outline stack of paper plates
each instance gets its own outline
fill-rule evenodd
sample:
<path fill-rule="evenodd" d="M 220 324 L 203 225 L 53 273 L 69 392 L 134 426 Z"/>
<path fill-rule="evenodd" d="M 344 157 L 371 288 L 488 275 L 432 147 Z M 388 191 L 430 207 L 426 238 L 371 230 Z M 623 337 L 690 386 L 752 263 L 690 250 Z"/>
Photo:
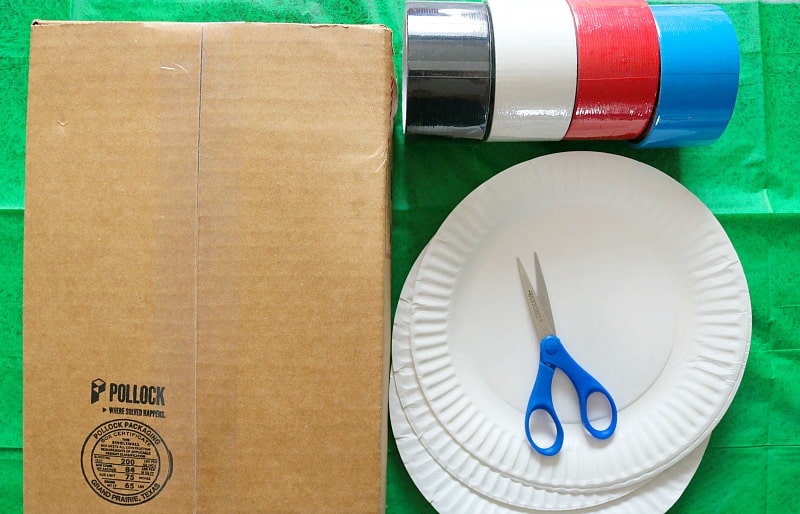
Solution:
<path fill-rule="evenodd" d="M 666 511 L 678 498 L 698 467 L 710 434 L 727 409 L 739 385 L 747 359 L 751 329 L 750 300 L 741 264 L 723 229 L 705 206 L 680 184 L 654 168 L 620 156 L 589 152 L 569 152 L 541 157 L 512 167 L 483 184 L 459 204 L 418 258 L 403 287 L 394 322 L 390 395 L 391 420 L 399 451 L 415 484 L 438 511 L 459 513 L 555 511 L 633 513 Z M 558 332 L 573 357 L 588 369 L 614 396 L 619 412 L 616 434 L 604 442 L 592 438 L 581 426 L 575 392 L 569 380 L 558 371 L 553 384 L 554 403 L 565 430 L 564 446 L 555 457 L 543 457 L 530 447 L 524 434 L 524 412 L 538 366 L 538 342 L 521 290 L 515 258 L 531 264 L 534 251 L 540 256 Z"/>

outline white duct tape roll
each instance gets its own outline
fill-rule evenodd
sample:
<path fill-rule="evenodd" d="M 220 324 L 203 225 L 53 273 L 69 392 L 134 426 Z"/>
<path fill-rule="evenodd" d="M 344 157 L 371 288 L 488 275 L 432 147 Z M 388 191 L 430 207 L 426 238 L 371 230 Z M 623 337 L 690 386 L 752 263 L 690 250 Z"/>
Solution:
<path fill-rule="evenodd" d="M 569 128 L 574 107 L 577 78 L 577 48 L 575 27 L 571 10 L 566 0 L 489 0 L 488 4 L 494 33 L 495 84 L 494 107 L 488 141 L 540 140 L 561 140 Z"/>

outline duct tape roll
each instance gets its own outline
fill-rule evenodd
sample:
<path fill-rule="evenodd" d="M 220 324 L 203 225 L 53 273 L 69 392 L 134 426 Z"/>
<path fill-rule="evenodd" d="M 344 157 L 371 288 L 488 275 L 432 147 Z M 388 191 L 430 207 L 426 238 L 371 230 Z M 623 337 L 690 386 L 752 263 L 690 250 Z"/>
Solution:
<path fill-rule="evenodd" d="M 494 105 L 488 141 L 528 140 L 561 140 L 569 128 L 574 107 L 577 75 L 577 52 L 575 26 L 571 10 L 566 0 L 488 0 L 494 39 L 495 73 Z"/>
<path fill-rule="evenodd" d="M 406 6 L 403 67 L 403 122 L 406 133 L 482 139 L 486 136 L 490 121 L 492 90 L 492 37 L 488 9 L 485 3 L 447 2 L 409 2 Z"/>
<path fill-rule="evenodd" d="M 661 81 L 656 109 L 651 125 L 643 138 L 634 146 L 645 148 L 710 144 L 722 135 L 732 115 L 738 91 L 739 71 L 739 54 L 736 33 L 728 15 L 717 5 L 660 5 L 651 7 L 658 28 L 661 48 Z"/>
<path fill-rule="evenodd" d="M 567 0 L 572 10 L 577 35 L 578 75 L 575 105 L 572 121 L 564 139 L 635 139 L 645 131 L 652 116 L 659 85 L 660 64 L 658 35 L 652 12 L 645 0 Z"/>

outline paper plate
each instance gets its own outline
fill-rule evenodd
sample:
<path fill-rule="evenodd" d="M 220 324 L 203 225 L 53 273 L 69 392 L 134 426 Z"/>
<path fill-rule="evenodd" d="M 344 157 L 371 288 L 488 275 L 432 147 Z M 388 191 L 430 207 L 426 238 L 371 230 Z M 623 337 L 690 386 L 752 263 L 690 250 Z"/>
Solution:
<path fill-rule="evenodd" d="M 440 514 L 503 514 L 510 513 L 543 514 L 551 511 L 511 506 L 476 493 L 442 469 L 421 444 L 411 429 L 398 398 L 393 375 L 390 380 L 389 405 L 393 431 L 401 457 L 413 481 L 423 495 Z M 683 460 L 643 485 L 633 493 L 592 508 L 563 511 L 573 514 L 633 514 L 666 512 L 682 494 L 694 474 L 708 443 L 707 438 Z"/>
<path fill-rule="evenodd" d="M 448 471 L 438 462 L 437 455 L 464 452 L 445 433 L 433 438 L 440 444 L 436 448 L 426 449 L 417 435 L 419 426 L 429 435 L 442 429 L 436 426 L 435 420 L 420 391 L 410 354 L 410 339 L 409 328 L 415 284 L 424 249 L 412 266 L 401 291 L 395 314 L 392 336 L 392 385 L 390 389 L 397 406 L 390 409 L 393 431 L 401 449 L 401 455 L 412 477 L 428 499 L 439 498 L 438 489 L 430 489 L 435 484 L 451 492 L 441 498 L 449 498 L 444 507 L 455 501 L 446 511 L 474 512 L 463 509 L 477 499 L 487 507 L 495 509 L 500 506 L 521 512 L 546 512 L 581 509 L 606 504 L 637 489 L 636 486 L 604 493 L 574 494 L 551 491 L 515 481 L 494 472 L 465 453 L 461 463 L 470 470 Z M 677 465 L 666 470 L 653 481 L 660 480 L 658 487 L 642 488 L 635 494 L 645 495 L 633 503 L 643 508 L 649 505 L 670 505 L 676 501 L 693 475 L 703 455 L 707 441 Z M 451 480 L 430 480 L 430 473 L 448 474 Z M 461 487 L 451 484 L 459 474 L 469 476 L 469 481 L 460 483 Z M 627 502 L 613 502 L 630 507 L 632 495 Z M 422 450 L 427 456 L 418 455 Z M 403 396 L 397 393 L 403 389 Z"/>
<path fill-rule="evenodd" d="M 749 349 L 751 318 L 749 295 L 741 264 L 723 229 L 707 208 L 680 184 L 654 168 L 620 156 L 590 152 L 572 152 L 545 156 L 514 166 L 483 184 L 458 205 L 431 241 L 421 263 L 412 310 L 411 352 L 420 388 L 439 425 L 467 453 L 501 475 L 553 491 L 575 493 L 606 492 L 643 483 L 684 458 L 706 439 L 726 410 L 740 382 Z M 619 418 L 615 436 L 603 442 L 590 438 L 578 421 L 577 403 L 569 381 L 559 373 L 553 383 L 554 401 L 565 430 L 564 446 L 556 457 L 542 457 L 530 448 L 524 436 L 523 413 L 536 373 L 538 343 L 522 293 L 515 261 L 517 255 L 532 270 L 533 251 L 538 252 L 547 281 L 556 327 L 572 356 L 604 384 L 618 402 Z M 436 448 L 438 435 L 424 430 L 418 433 L 425 448 Z M 456 471 L 464 451 L 451 455 L 437 455 Z M 469 484 L 468 476 L 456 477 Z"/>
<path fill-rule="evenodd" d="M 548 490 L 507 477 L 470 456 L 438 423 L 420 390 L 411 355 L 411 345 L 409 329 L 414 292 L 414 286 L 422 254 L 415 262 L 405 282 L 396 308 L 392 336 L 392 373 L 399 404 L 403 411 L 403 423 L 408 424 L 407 434 L 425 434 L 416 443 L 424 447 L 423 441 L 436 444 L 426 449 L 438 468 L 458 478 L 466 486 L 477 494 L 501 504 L 531 509 L 554 511 L 582 508 L 602 504 L 633 491 L 637 486 L 603 492 L 581 494 L 566 493 Z"/>

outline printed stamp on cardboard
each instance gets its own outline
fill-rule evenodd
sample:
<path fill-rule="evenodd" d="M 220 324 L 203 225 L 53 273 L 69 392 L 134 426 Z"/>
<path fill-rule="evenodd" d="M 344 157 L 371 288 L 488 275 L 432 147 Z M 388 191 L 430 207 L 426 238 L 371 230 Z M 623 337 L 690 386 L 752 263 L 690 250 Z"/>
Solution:
<path fill-rule="evenodd" d="M 87 483 L 95 493 L 105 500 L 118 505 L 138 505 L 151 500 L 161 492 L 172 474 L 172 456 L 164 441 L 154 429 L 139 421 L 128 419 L 115 419 L 103 423 L 92 431 L 83 444 L 81 461 L 82 471 Z"/>

